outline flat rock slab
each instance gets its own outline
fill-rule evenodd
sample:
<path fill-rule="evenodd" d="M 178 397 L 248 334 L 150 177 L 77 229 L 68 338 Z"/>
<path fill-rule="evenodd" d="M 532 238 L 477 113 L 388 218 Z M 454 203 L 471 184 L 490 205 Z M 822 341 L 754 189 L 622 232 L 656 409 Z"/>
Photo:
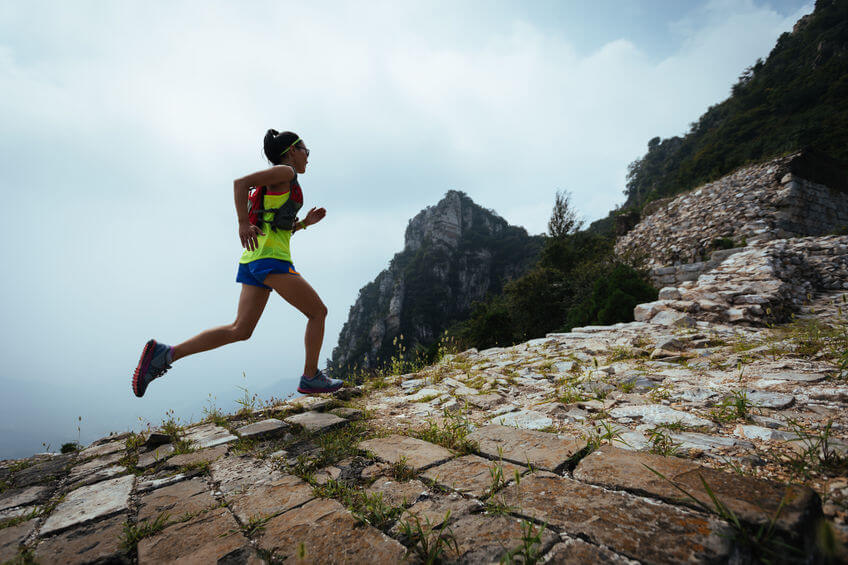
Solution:
<path fill-rule="evenodd" d="M 342 418 L 353 421 L 361 419 L 363 414 L 362 411 L 354 408 L 341 407 L 330 410 L 330 413 Z"/>
<path fill-rule="evenodd" d="M 347 420 L 330 413 L 310 411 L 298 414 L 285 418 L 285 423 L 302 426 L 307 432 L 316 433 L 324 432 L 347 423 Z"/>
<path fill-rule="evenodd" d="M 724 562 L 728 559 L 731 548 L 729 527 L 717 520 L 669 505 L 657 503 L 624 493 L 608 491 L 563 477 L 533 475 L 523 478 L 519 485 L 513 484 L 500 491 L 506 504 L 519 509 L 517 513 L 545 523 L 572 536 L 578 536 L 634 559 L 652 563 Z"/>
<path fill-rule="evenodd" d="M 187 514 L 192 514 L 218 505 L 218 501 L 212 496 L 211 491 L 205 480 L 200 477 L 157 489 L 141 497 L 139 502 L 138 519 L 139 523 L 146 520 L 154 521 L 161 513 L 167 513 L 171 520 L 177 520 Z"/>
<path fill-rule="evenodd" d="M 206 463 L 211 463 L 225 456 L 229 448 L 225 445 L 221 445 L 215 447 L 203 449 L 194 452 L 182 454 L 174 456 L 167 460 L 165 467 L 170 468 L 177 468 L 187 466 L 194 466 Z"/>
<path fill-rule="evenodd" d="M 136 486 L 136 492 L 139 493 L 146 492 L 173 484 L 191 478 L 193 475 L 189 473 L 177 473 L 177 474 L 165 476 L 166 477 L 143 479 L 140 476 Z"/>
<path fill-rule="evenodd" d="M 708 506 L 713 508 L 710 498 L 701 481 L 701 476 L 720 500 L 744 522 L 757 525 L 768 523 L 777 513 L 782 501 L 783 505 L 775 525 L 778 529 L 791 534 L 800 533 L 820 510 L 818 499 L 814 492 L 807 487 L 791 486 L 699 466 L 685 459 L 626 451 L 609 446 L 604 446 L 582 460 L 573 473 L 575 479 L 612 489 L 623 490 L 654 497 L 676 504 L 698 507 L 669 481 L 679 485 Z M 654 469 L 669 480 L 662 479 L 646 467 Z"/>
<path fill-rule="evenodd" d="M 260 563 L 248 540 L 242 534 L 238 524 L 227 509 L 223 508 L 207 512 L 187 522 L 169 526 L 156 535 L 142 539 L 138 544 L 138 565 L 166 563 Z"/>
<path fill-rule="evenodd" d="M 407 506 L 416 503 L 423 496 L 428 495 L 428 490 L 425 484 L 418 480 L 400 481 L 393 478 L 384 477 L 380 477 L 365 491 L 369 494 L 382 494 L 382 499 L 385 504 L 392 506 Z"/>
<path fill-rule="evenodd" d="M 591 544 L 577 538 L 566 537 L 562 542 L 554 546 L 546 556 L 546 563 L 550 565 L 588 564 L 609 565 L 640 565 L 637 561 L 632 560 L 618 554 L 606 548 Z"/>
<path fill-rule="evenodd" d="M 93 563 L 112 563 L 129 562 L 129 557 L 120 546 L 123 533 L 123 527 L 127 517 L 125 513 L 105 519 L 76 527 L 49 538 L 43 539 L 36 548 L 35 555 L 37 563 L 58 563 L 70 565 Z"/>
<path fill-rule="evenodd" d="M 553 425 L 553 420 L 545 414 L 530 410 L 519 410 L 519 411 L 507 413 L 496 417 L 491 420 L 492 423 L 506 426 L 524 429 L 539 430 L 548 428 Z"/>
<path fill-rule="evenodd" d="M 492 393 L 493 394 L 487 394 L 479 395 L 477 394 L 465 396 L 463 400 L 476 407 L 485 410 L 489 410 L 502 403 L 503 403 L 504 399 L 501 395 Z"/>
<path fill-rule="evenodd" d="M 711 429 L 716 426 L 713 422 L 686 412 L 676 410 L 664 405 L 658 404 L 651 404 L 649 405 L 631 405 L 614 408 L 610 411 L 610 415 L 615 418 L 624 418 L 639 419 L 644 423 L 655 425 L 670 424 L 678 423 L 692 427 L 701 427 Z"/>
<path fill-rule="evenodd" d="M 226 495 L 241 490 L 246 491 L 251 485 L 269 483 L 282 479 L 284 475 L 281 471 L 277 470 L 271 462 L 249 457 L 228 457 L 214 461 L 209 467 L 213 480 L 220 485 L 218 489 Z"/>
<path fill-rule="evenodd" d="M 212 423 L 192 427 L 185 430 L 184 439 L 197 445 L 201 448 L 213 447 L 239 439 L 227 430 Z"/>
<path fill-rule="evenodd" d="M 437 495 L 422 500 L 416 503 L 402 514 L 399 522 L 406 522 L 413 524 L 417 521 L 423 527 L 428 526 L 432 528 L 441 527 L 449 511 L 451 521 L 454 521 L 460 517 L 482 509 L 482 504 L 473 500 L 466 499 L 455 493 L 448 495 Z M 395 529 L 399 528 L 396 524 Z"/>
<path fill-rule="evenodd" d="M 236 433 L 239 437 L 246 438 L 264 438 L 282 435 L 288 427 L 284 422 L 274 418 L 270 418 L 262 421 L 246 425 L 236 429 Z"/>
<path fill-rule="evenodd" d="M 687 449 L 709 450 L 739 446 L 753 449 L 754 445 L 750 442 L 722 436 L 717 436 L 692 432 L 669 433 L 669 435 L 674 441 L 680 443 L 680 448 Z"/>
<path fill-rule="evenodd" d="M 359 524 L 343 506 L 334 500 L 316 499 L 293 511 L 284 513 L 268 521 L 258 542 L 259 546 L 273 552 L 275 558 L 297 562 L 300 556 L 307 562 L 322 563 L 400 563 L 407 552 L 405 547 L 376 529 L 366 524 Z"/>
<path fill-rule="evenodd" d="M 12 560 L 18 555 L 20 546 L 34 529 L 38 520 L 33 519 L 14 526 L 0 529 L 0 563 L 5 563 Z"/>
<path fill-rule="evenodd" d="M 761 374 L 760 377 L 765 380 L 793 381 L 796 382 L 817 382 L 825 379 L 828 375 L 821 373 L 816 373 L 812 374 L 808 373 L 790 372 L 779 372 L 777 373 L 769 373 Z"/>
<path fill-rule="evenodd" d="M 16 487 L 25 487 L 40 484 L 44 484 L 57 481 L 66 475 L 68 466 L 74 459 L 76 454 L 65 454 L 61 455 L 52 456 L 31 466 L 21 470 L 14 474 L 12 485 Z"/>
<path fill-rule="evenodd" d="M 126 443 L 123 439 L 116 441 L 112 441 L 96 445 L 92 445 L 79 452 L 79 457 L 81 460 L 93 457 L 100 457 L 112 454 L 118 452 L 123 452 L 126 448 Z"/>
<path fill-rule="evenodd" d="M 453 453 L 442 447 L 419 439 L 398 435 L 393 435 L 382 438 L 377 438 L 361 442 L 359 448 L 373 453 L 377 459 L 391 463 L 396 463 L 405 458 L 406 464 L 414 469 L 420 470 L 443 462 L 453 457 Z"/>
<path fill-rule="evenodd" d="M 49 496 L 53 488 L 46 486 L 32 486 L 22 488 L 10 489 L 0 494 L 0 512 L 16 507 L 29 505 L 39 503 L 45 501 Z"/>
<path fill-rule="evenodd" d="M 142 469 L 152 466 L 164 460 L 173 453 L 174 449 L 173 445 L 169 444 L 164 444 L 152 450 L 142 454 L 140 454 L 137 462 L 136 467 Z"/>
<path fill-rule="evenodd" d="M 562 466 L 585 447 L 586 442 L 575 439 L 561 438 L 554 434 L 535 431 L 511 428 L 495 424 L 491 424 L 474 431 L 466 438 L 475 441 L 478 445 L 477 451 L 493 459 L 501 457 L 506 460 L 521 464 L 528 464 L 535 468 L 553 471 Z"/>
<path fill-rule="evenodd" d="M 48 517 L 41 529 L 41 535 L 46 535 L 85 522 L 108 516 L 128 509 L 130 495 L 135 479 L 133 475 L 129 475 L 101 482 L 74 490 L 67 494 L 63 500 Z"/>
<path fill-rule="evenodd" d="M 84 486 L 89 485 L 127 473 L 127 468 L 119 464 L 114 466 L 104 467 L 83 475 L 77 475 L 73 477 L 74 481 L 70 481 L 69 491 Z"/>
<path fill-rule="evenodd" d="M 500 516 L 490 516 L 482 514 L 467 514 L 451 522 L 450 529 L 456 542 L 456 549 L 452 545 L 446 552 L 446 557 L 461 563 L 501 563 L 503 558 L 511 551 L 523 547 L 522 537 L 524 532 L 520 521 L 512 517 Z M 542 531 L 541 525 L 534 525 L 533 533 L 540 533 L 540 543 L 531 543 L 531 550 L 539 554 L 544 554 L 560 538 L 557 534 L 549 530 Z"/>
<path fill-rule="evenodd" d="M 242 494 L 234 493 L 228 497 L 230 508 L 242 523 L 247 523 L 251 517 L 257 516 L 263 518 L 276 515 L 290 510 L 315 498 L 312 487 L 307 483 L 295 476 L 287 475 L 282 478 L 267 484 L 259 484 L 251 486 Z"/>
<path fill-rule="evenodd" d="M 443 487 L 454 489 L 463 494 L 468 494 L 480 498 L 488 494 L 488 490 L 493 486 L 493 478 L 497 468 L 500 467 L 501 475 L 501 484 L 514 479 L 516 470 L 520 475 L 528 470 L 524 467 L 507 462 L 498 462 L 485 459 L 476 455 L 466 455 L 431 468 L 424 472 L 421 476 Z"/>
<path fill-rule="evenodd" d="M 747 400 L 756 407 L 775 409 L 782 409 L 788 407 L 794 403 L 795 397 L 790 394 L 763 392 L 756 391 L 747 393 Z"/>

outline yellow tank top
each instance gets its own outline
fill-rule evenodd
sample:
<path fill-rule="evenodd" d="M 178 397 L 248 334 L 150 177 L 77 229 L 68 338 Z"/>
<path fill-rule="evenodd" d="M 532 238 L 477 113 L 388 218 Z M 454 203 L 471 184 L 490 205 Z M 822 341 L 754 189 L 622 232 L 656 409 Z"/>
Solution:
<path fill-rule="evenodd" d="M 292 262 L 290 250 L 290 239 L 293 232 L 286 230 L 272 230 L 269 222 L 273 217 L 272 213 L 264 213 L 261 230 L 266 234 L 258 236 L 258 247 L 252 251 L 245 249 L 238 263 L 247 263 L 261 259 L 277 259 Z M 268 209 L 280 207 L 289 199 L 290 191 L 283 194 L 265 194 L 262 209 Z"/>

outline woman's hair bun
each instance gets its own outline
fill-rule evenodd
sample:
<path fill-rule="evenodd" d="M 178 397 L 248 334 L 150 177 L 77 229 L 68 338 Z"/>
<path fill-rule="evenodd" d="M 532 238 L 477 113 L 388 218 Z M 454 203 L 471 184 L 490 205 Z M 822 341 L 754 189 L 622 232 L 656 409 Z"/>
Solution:
<path fill-rule="evenodd" d="M 265 135 L 263 146 L 266 157 L 271 163 L 275 165 L 280 164 L 283 156 L 283 152 L 300 138 L 294 132 L 286 131 L 281 133 L 273 129 L 268 129 Z"/>

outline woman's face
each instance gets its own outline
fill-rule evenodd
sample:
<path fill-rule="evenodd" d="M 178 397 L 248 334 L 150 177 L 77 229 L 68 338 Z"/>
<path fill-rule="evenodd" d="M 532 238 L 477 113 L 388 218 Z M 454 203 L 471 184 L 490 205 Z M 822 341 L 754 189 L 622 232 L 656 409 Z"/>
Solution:
<path fill-rule="evenodd" d="M 291 149 L 291 157 L 292 165 L 298 173 L 304 174 L 308 160 L 309 152 L 308 148 L 302 142 Z"/>

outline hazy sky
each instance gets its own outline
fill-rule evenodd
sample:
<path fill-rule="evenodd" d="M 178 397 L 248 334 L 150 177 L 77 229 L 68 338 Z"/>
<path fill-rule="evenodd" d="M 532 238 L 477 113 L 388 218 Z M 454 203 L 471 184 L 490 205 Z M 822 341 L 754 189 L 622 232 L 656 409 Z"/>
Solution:
<path fill-rule="evenodd" d="M 21 456 L 77 438 L 78 415 L 83 441 L 162 419 L 167 409 L 197 419 L 210 393 L 221 408 L 232 410 L 239 385 L 263 394 L 292 392 L 302 367 L 304 317 L 274 296 L 251 340 L 179 361 L 163 380 L 154 382 L 142 400 L 131 395 L 130 377 L 146 338 L 177 343 L 208 327 L 233 321 L 240 286 L 234 282 L 239 249 L 231 180 L 266 166 L 260 144 L 267 128 L 296 130 L 313 151 L 303 181 L 306 205 L 327 207 L 326 220 L 293 238 L 294 263 L 330 307 L 322 359 L 328 358 L 357 293 L 402 248 L 405 225 L 417 212 L 455 188 L 533 234 L 543 233 L 557 188 L 570 190 L 579 212 L 593 221 L 621 202 L 627 164 L 643 155 L 649 138 L 683 134 L 708 106 L 724 100 L 742 70 L 770 52 L 778 36 L 814 7 L 812 0 L 617 1 L 344 2 L 0 1 L 0 166 L 2 259 L 7 271 L 0 284 L 3 330 L 0 336 L 0 457 Z"/>

